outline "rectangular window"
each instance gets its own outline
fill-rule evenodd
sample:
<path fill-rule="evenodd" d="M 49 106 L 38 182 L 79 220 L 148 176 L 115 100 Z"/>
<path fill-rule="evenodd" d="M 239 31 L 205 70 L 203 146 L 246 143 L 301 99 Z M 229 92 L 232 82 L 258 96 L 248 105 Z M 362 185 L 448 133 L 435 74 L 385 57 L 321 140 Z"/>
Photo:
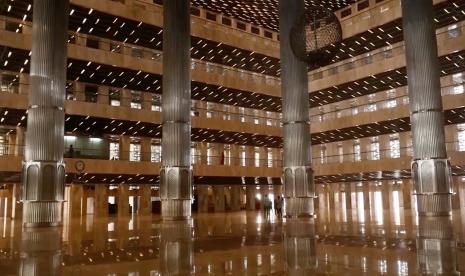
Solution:
<path fill-rule="evenodd" d="M 361 148 L 360 144 L 355 144 L 354 147 L 354 160 L 357 162 L 361 161 Z"/>
<path fill-rule="evenodd" d="M 399 139 L 393 139 L 389 141 L 390 145 L 390 152 L 391 158 L 399 158 L 400 156 L 400 143 Z"/>
<path fill-rule="evenodd" d="M 110 142 L 109 148 L 110 146 L 109 159 L 112 160 L 118 160 L 119 158 L 119 142 Z"/>
<path fill-rule="evenodd" d="M 459 152 L 465 151 L 465 126 L 464 124 L 460 124 L 459 126 L 458 124 L 458 151 L 461 151 Z"/>
<path fill-rule="evenodd" d="M 0 136 L 0 156 L 8 154 L 7 153 L 7 144 L 5 136 Z"/>
<path fill-rule="evenodd" d="M 339 163 L 343 163 L 344 162 L 344 158 L 343 145 L 338 145 L 338 149 Z"/>
<path fill-rule="evenodd" d="M 320 151 L 320 163 L 322 164 L 326 163 L 326 147 L 323 146 Z"/>
<path fill-rule="evenodd" d="M 241 166 L 244 166 L 245 168 L 246 164 L 246 153 L 245 149 L 241 149 Z"/>
<path fill-rule="evenodd" d="M 151 145 L 151 162 L 161 162 L 161 154 L 162 152 L 161 145 Z"/>
<path fill-rule="evenodd" d="M 259 119 L 258 118 L 254 118 L 254 124 L 259 124 Z"/>
<path fill-rule="evenodd" d="M 129 161 L 140 161 L 141 153 L 141 146 L 140 144 L 132 143 L 131 142 L 130 147 Z"/>
<path fill-rule="evenodd" d="M 273 153 L 271 148 L 268 148 L 267 151 L 267 158 L 268 162 L 266 163 L 268 163 L 268 167 L 273 167 Z"/>
<path fill-rule="evenodd" d="M 448 28 L 448 33 L 450 38 L 456 38 L 460 36 L 461 34 L 461 29 L 458 25 L 454 24 L 455 25 L 450 25 Z"/>
<path fill-rule="evenodd" d="M 394 98 L 394 100 L 388 100 L 386 104 L 387 108 L 393 108 L 397 106 L 397 102 Z"/>
<path fill-rule="evenodd" d="M 256 148 L 254 154 L 254 159 L 255 167 L 260 167 L 260 154 Z"/>
<path fill-rule="evenodd" d="M 371 156 L 371 160 L 379 160 L 380 158 L 380 153 L 379 142 L 372 142 L 370 146 Z"/>
<path fill-rule="evenodd" d="M 231 26 L 232 24 L 232 20 L 229 18 L 223 16 L 222 19 L 222 24 L 224 25 Z"/>
<path fill-rule="evenodd" d="M 197 150 L 195 146 L 195 145 L 191 147 L 191 160 L 192 164 L 196 164 L 197 154 Z"/>

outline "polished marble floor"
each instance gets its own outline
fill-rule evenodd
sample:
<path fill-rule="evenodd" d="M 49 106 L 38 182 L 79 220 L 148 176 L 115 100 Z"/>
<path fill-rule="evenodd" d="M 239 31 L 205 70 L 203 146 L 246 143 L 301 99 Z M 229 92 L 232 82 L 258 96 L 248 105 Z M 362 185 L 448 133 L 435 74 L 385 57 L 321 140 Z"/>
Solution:
<path fill-rule="evenodd" d="M 78 219 L 68 219 L 63 228 L 41 229 L 22 229 L 18 221 L 0 220 L 0 275 L 186 275 L 318 275 L 322 274 L 339 275 L 415 275 L 427 270 L 448 271 L 453 266 L 464 275 L 465 271 L 465 210 L 454 211 L 452 223 L 430 220 L 426 224 L 411 216 L 411 210 L 406 210 L 395 216 L 386 211 L 374 220 L 367 210 L 362 216 L 355 211 L 345 210 L 340 213 L 329 212 L 320 214 L 317 219 L 281 220 L 272 215 L 267 218 L 260 212 L 214 213 L 196 215 L 189 222 L 161 222 L 159 217 L 120 217 L 96 218 L 91 215 Z M 419 227 L 433 232 L 437 239 L 427 239 L 417 238 Z"/>

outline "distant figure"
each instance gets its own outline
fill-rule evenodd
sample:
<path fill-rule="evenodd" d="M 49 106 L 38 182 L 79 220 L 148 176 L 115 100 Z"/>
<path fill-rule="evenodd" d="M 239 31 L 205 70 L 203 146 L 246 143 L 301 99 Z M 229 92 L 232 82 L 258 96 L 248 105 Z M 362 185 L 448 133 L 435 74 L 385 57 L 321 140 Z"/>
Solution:
<path fill-rule="evenodd" d="M 279 217 L 277 218 L 282 218 L 283 199 L 282 197 L 278 196 L 276 200 L 275 199 L 275 203 L 276 215 Z"/>
<path fill-rule="evenodd" d="M 69 158 L 73 158 L 74 156 L 74 150 L 73 145 L 70 145 L 68 153 L 69 154 Z"/>
<path fill-rule="evenodd" d="M 268 196 L 265 196 L 264 199 L 264 210 L 265 218 L 269 218 L 271 209 L 272 209 L 272 203 Z"/>
<path fill-rule="evenodd" d="M 220 165 L 224 165 L 225 159 L 225 155 L 223 151 L 221 154 Z"/>

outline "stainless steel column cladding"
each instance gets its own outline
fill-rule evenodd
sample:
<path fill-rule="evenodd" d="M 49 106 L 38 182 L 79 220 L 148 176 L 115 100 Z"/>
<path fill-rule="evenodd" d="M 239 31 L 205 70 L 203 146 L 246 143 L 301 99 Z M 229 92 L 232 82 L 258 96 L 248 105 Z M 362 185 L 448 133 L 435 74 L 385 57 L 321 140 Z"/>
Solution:
<path fill-rule="evenodd" d="M 42 0 L 33 2 L 33 24 L 30 87 L 26 141 L 25 157 L 22 174 L 23 182 L 23 221 L 25 226 L 50 226 L 59 225 L 62 220 L 62 204 L 64 197 L 65 165 L 63 161 L 64 143 L 64 110 L 66 75 L 67 45 L 69 7 L 69 0 Z"/>
<path fill-rule="evenodd" d="M 280 48 L 282 76 L 283 119 L 284 137 L 284 161 L 283 168 L 285 207 L 285 215 L 289 217 L 304 216 L 314 216 L 314 192 L 313 171 L 311 167 L 311 155 L 310 132 L 307 64 L 297 58 L 292 50 L 290 41 L 291 37 L 291 30 L 297 31 L 304 30 L 303 21 L 299 20 L 305 11 L 304 0 L 279 0 L 280 27 Z M 300 44 L 305 48 L 305 41 Z"/>
<path fill-rule="evenodd" d="M 432 0 L 403 0 L 402 5 L 408 79 L 409 98 L 410 104 L 414 157 L 412 163 L 412 176 L 414 183 L 414 194 L 416 195 L 419 215 L 429 215 L 434 216 L 449 215 L 451 211 L 451 172 L 450 165 L 446 152 L 444 126 L 444 118 L 441 94 L 437 44 Z"/>
<path fill-rule="evenodd" d="M 184 219 L 191 216 L 192 183 L 192 172 L 190 155 L 191 129 L 190 106 L 191 106 L 190 67 L 190 0 L 171 0 L 164 2 L 163 62 L 163 97 L 162 106 L 163 110 L 162 161 L 162 167 L 160 173 L 160 192 L 162 203 L 162 219 Z"/>

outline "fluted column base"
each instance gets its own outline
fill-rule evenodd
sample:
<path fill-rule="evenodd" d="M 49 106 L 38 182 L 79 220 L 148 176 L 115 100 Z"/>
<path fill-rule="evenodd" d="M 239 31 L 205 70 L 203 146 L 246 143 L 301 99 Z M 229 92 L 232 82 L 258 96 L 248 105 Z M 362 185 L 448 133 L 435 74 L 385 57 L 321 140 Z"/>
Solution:
<path fill-rule="evenodd" d="M 315 215 L 314 204 L 314 198 L 316 197 L 300 197 L 298 198 L 285 198 L 285 216 L 288 217 L 314 217 Z"/>
<path fill-rule="evenodd" d="M 62 223 L 62 217 L 63 201 L 23 201 L 23 223 L 24 227 L 39 227 L 60 226 Z"/>
<path fill-rule="evenodd" d="M 451 188 L 451 169 L 449 160 L 445 159 L 427 159 L 425 160 L 414 160 L 412 163 L 412 174 L 414 182 L 414 194 L 417 199 L 417 208 L 419 216 L 447 216 L 451 214 L 451 197 L 452 193 Z"/>
<path fill-rule="evenodd" d="M 184 167 L 164 166 L 160 172 L 160 187 L 161 209 L 161 215 L 163 220 L 181 220 L 191 218 L 192 188 L 192 167 Z"/>
<path fill-rule="evenodd" d="M 191 216 L 191 200 L 189 199 L 162 199 L 161 204 L 161 215 L 163 220 L 185 220 L 190 218 Z"/>
<path fill-rule="evenodd" d="M 285 217 L 313 217 L 315 214 L 314 208 L 315 188 L 313 178 L 313 171 L 311 167 L 305 166 L 296 166 L 292 167 L 286 167 L 283 169 L 284 183 L 285 213 Z"/>

